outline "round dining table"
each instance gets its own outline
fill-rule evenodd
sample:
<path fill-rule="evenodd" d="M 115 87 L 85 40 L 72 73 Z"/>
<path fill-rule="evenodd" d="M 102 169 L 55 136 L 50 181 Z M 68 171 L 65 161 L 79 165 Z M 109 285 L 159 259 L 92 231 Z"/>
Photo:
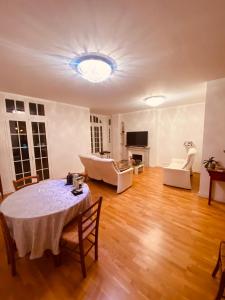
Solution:
<path fill-rule="evenodd" d="M 76 196 L 71 193 L 73 186 L 65 184 L 65 180 L 53 180 L 49 179 L 26 187 L 19 190 L 8 196 L 1 204 L 0 209 L 4 215 L 11 234 L 15 241 L 19 257 L 23 257 L 30 252 L 30 259 L 38 258 L 42 256 L 45 250 L 51 250 L 54 255 L 59 255 L 59 243 L 63 227 L 80 213 L 90 206 L 91 198 L 90 192 L 86 183 L 82 186 L 83 193 Z"/>

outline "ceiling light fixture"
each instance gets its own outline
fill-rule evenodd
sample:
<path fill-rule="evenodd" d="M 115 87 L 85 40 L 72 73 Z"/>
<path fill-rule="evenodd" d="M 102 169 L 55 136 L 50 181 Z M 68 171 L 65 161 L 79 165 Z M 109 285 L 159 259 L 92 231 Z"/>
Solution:
<path fill-rule="evenodd" d="M 105 55 L 98 53 L 92 52 L 94 53 L 86 53 L 74 58 L 70 63 L 71 68 L 75 70 L 78 74 L 88 81 L 96 83 L 104 81 L 109 78 L 116 69 L 116 65 L 115 61 L 111 58 Z"/>
<path fill-rule="evenodd" d="M 147 105 L 154 107 L 156 107 L 160 105 L 165 102 L 166 99 L 165 96 L 152 96 L 145 98 L 144 101 Z"/>

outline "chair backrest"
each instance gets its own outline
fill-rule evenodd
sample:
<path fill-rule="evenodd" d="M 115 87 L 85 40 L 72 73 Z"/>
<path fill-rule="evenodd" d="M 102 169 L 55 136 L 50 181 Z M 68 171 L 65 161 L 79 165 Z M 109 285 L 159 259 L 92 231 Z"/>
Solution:
<path fill-rule="evenodd" d="M 96 167 L 95 163 L 94 162 L 95 157 L 92 155 L 79 155 L 81 161 L 84 166 L 85 170 L 85 173 L 87 173 L 88 177 L 99 180 L 101 180 L 101 176 L 99 175 L 99 171 Z"/>
<path fill-rule="evenodd" d="M 118 173 L 120 172 L 117 167 L 114 160 L 109 158 L 100 158 L 96 157 L 94 160 L 95 169 L 97 169 L 100 177 L 100 180 L 102 180 L 105 182 L 115 185 L 117 185 L 118 179 Z"/>
<path fill-rule="evenodd" d="M 3 234 L 4 239 L 7 253 L 8 261 L 11 261 L 14 254 L 14 242 L 10 234 L 10 232 L 4 216 L 2 212 L 0 212 L 0 223 Z"/>
<path fill-rule="evenodd" d="M 93 234 L 97 240 L 98 238 L 98 233 L 100 214 L 102 202 L 102 197 L 99 197 L 99 199 L 87 209 L 82 213 L 79 215 L 78 220 L 78 229 L 79 243 L 81 243 L 89 234 Z"/>
<path fill-rule="evenodd" d="M 39 176 L 37 175 L 35 176 L 30 176 L 24 177 L 20 179 L 16 180 L 13 180 L 13 184 L 16 191 L 27 186 L 38 183 L 39 181 Z M 35 179 L 35 181 L 32 180 Z"/>

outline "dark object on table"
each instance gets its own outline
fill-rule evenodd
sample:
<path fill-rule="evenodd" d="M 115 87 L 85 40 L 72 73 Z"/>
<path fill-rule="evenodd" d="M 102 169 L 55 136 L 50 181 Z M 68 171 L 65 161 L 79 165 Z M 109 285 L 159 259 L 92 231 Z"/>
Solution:
<path fill-rule="evenodd" d="M 67 179 L 66 185 L 72 185 L 73 183 L 73 174 L 69 172 L 66 179 Z"/>
<path fill-rule="evenodd" d="M 223 168 L 219 169 L 207 169 L 208 172 L 210 177 L 209 195 L 208 200 L 208 205 L 212 204 L 211 203 L 211 199 L 212 185 L 213 181 L 221 181 L 225 182 L 225 169 L 221 169 Z"/>
<path fill-rule="evenodd" d="M 221 275 L 219 287 L 215 300 L 219 300 L 223 298 L 223 294 L 225 286 L 225 241 L 221 241 L 219 249 L 219 251 L 217 263 L 212 274 L 213 279 L 216 275 L 219 269 L 220 267 L 221 269 Z"/>
<path fill-rule="evenodd" d="M 74 255 L 77 254 L 79 255 L 79 260 L 76 260 L 81 263 L 81 268 L 84 279 L 87 275 L 85 261 L 85 257 L 94 246 L 95 251 L 95 260 L 98 260 L 98 234 L 100 214 L 102 201 L 102 196 L 97 201 L 77 217 L 64 227 L 62 234 L 60 243 L 61 247 L 70 251 L 73 251 Z M 89 248 L 85 250 L 85 244 Z"/>
<path fill-rule="evenodd" d="M 82 194 L 83 192 L 82 188 L 78 189 L 75 189 L 71 191 L 74 196 L 76 196 Z"/>
<path fill-rule="evenodd" d="M 81 173 L 73 173 L 69 172 L 66 178 L 67 182 L 66 181 L 66 185 L 72 185 L 74 184 L 73 180 L 75 175 L 75 179 L 79 181 L 83 180 L 83 182 L 87 182 L 87 177 L 88 177 L 86 173 L 85 172 Z"/>

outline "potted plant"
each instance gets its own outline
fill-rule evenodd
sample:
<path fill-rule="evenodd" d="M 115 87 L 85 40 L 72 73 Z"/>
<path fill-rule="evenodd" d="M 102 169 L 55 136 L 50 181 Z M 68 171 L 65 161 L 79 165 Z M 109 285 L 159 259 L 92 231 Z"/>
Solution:
<path fill-rule="evenodd" d="M 218 161 L 215 160 L 214 157 L 210 157 L 208 160 L 204 160 L 203 163 L 204 167 L 207 169 L 216 169 L 214 168 L 218 165 Z"/>

